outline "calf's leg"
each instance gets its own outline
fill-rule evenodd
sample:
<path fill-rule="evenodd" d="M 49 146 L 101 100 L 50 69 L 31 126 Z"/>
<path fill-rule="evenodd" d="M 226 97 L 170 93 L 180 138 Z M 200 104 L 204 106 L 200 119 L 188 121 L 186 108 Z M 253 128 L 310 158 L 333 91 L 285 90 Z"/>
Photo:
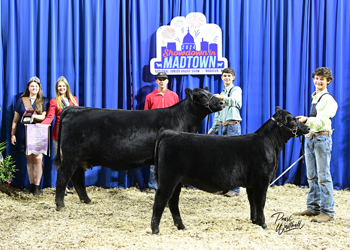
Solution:
<path fill-rule="evenodd" d="M 172 183 L 168 183 L 167 187 L 164 186 L 166 185 L 159 185 L 159 182 L 158 184 L 158 188 L 155 195 L 155 199 L 153 207 L 153 212 L 152 216 L 151 223 L 152 234 L 158 234 L 159 232 L 159 227 L 160 221 L 166 205 L 170 199 L 173 194 L 174 190 L 176 184 L 172 187 L 168 185 Z"/>
<path fill-rule="evenodd" d="M 73 183 L 75 189 L 81 201 L 87 204 L 89 204 L 91 201 L 87 194 L 85 184 L 85 172 L 83 168 L 79 167 L 78 167 L 74 173 L 71 179 Z"/>
<path fill-rule="evenodd" d="M 58 169 L 57 171 L 56 190 L 55 203 L 56 201 L 56 210 L 58 211 L 62 209 L 65 205 L 64 204 L 64 199 L 66 187 L 74 171 L 74 167 L 69 167 L 75 165 L 71 165 L 67 163 L 70 162 L 66 159 L 65 161 L 63 158 L 61 165 Z"/>
<path fill-rule="evenodd" d="M 250 218 L 253 224 L 257 224 L 257 215 L 256 208 L 254 200 L 254 193 L 253 195 L 254 191 L 253 188 L 246 188 L 247 193 L 250 206 Z"/>
<path fill-rule="evenodd" d="M 266 186 L 259 186 L 254 188 L 253 193 L 253 199 L 254 205 L 256 209 L 256 220 L 254 224 L 260 225 L 262 228 L 267 229 L 267 226 L 265 222 L 264 209 L 265 204 L 266 200 L 266 196 L 268 185 Z"/>
<path fill-rule="evenodd" d="M 169 201 L 169 208 L 171 212 L 174 222 L 175 226 L 180 230 L 184 230 L 186 229 L 182 222 L 178 204 L 179 202 L 179 196 L 181 191 L 182 183 L 179 183 L 176 187 L 174 191 L 172 196 Z"/>

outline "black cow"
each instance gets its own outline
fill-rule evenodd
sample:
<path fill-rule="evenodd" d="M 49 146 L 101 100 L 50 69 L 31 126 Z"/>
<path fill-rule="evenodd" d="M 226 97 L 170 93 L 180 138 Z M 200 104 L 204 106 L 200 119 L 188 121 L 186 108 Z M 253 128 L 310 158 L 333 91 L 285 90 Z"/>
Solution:
<path fill-rule="evenodd" d="M 184 229 L 178 206 L 182 183 L 190 185 L 211 193 L 222 191 L 226 192 L 237 186 L 246 187 L 251 211 L 251 219 L 253 223 L 266 228 L 264 210 L 267 189 L 274 177 L 277 169 L 280 153 L 286 142 L 293 136 L 300 136 L 309 132 L 309 128 L 288 112 L 277 107 L 276 112 L 265 124 L 254 133 L 238 136 L 218 136 L 183 133 L 170 130 L 161 130 L 157 139 L 155 151 L 155 175 L 158 185 L 155 197 L 151 226 L 153 234 L 159 233 L 159 225 L 162 214 L 167 203 L 172 214 L 174 222 L 178 229 Z"/>
<path fill-rule="evenodd" d="M 215 97 L 209 92 L 208 88 L 202 89 L 195 88 L 192 92 L 188 87 L 185 91 L 187 98 L 169 108 L 149 110 L 118 110 L 81 107 L 68 107 L 62 111 L 59 127 L 58 149 L 62 144 L 63 159 L 61 163 L 59 150 L 54 162 L 58 168 L 56 187 L 56 206 L 59 211 L 64 205 L 64 198 L 65 188 L 70 179 L 71 179 L 80 199 L 87 204 L 91 202 L 86 192 L 84 169 L 99 165 L 105 166 L 115 170 L 128 170 L 153 164 L 155 143 L 159 129 L 163 127 L 178 131 L 197 132 L 203 119 L 210 113 L 222 110 L 224 106 L 224 102 Z"/>

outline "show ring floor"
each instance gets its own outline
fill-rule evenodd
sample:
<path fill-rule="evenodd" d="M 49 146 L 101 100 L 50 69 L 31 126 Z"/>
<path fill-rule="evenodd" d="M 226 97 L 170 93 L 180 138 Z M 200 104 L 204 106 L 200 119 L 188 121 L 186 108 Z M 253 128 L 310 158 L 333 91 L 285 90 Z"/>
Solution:
<path fill-rule="evenodd" d="M 56 212 L 54 199 L 55 189 L 45 188 L 39 197 L 14 190 L 12 197 L 0 191 L 0 249 L 183 249 L 350 249 L 350 215 L 349 211 L 350 203 L 350 194 L 349 190 L 334 191 L 335 199 L 335 219 L 327 223 L 313 223 L 310 217 L 294 216 L 292 212 L 303 211 L 306 207 L 306 199 L 308 190 L 291 185 L 273 187 L 268 189 L 265 211 L 267 230 L 251 223 L 249 205 L 245 189 L 241 187 L 241 195 L 237 197 L 229 197 L 211 194 L 199 190 L 183 188 L 180 197 L 180 211 L 187 231 L 178 231 L 173 222 L 169 208 L 165 209 L 160 225 L 160 235 L 152 235 L 150 227 L 154 194 L 140 191 L 135 188 L 125 189 L 106 189 L 94 187 L 87 187 L 88 193 L 93 202 L 87 205 L 80 202 L 76 193 L 65 197 L 65 210 Z M 276 221 L 277 213 L 284 214 L 285 220 Z M 287 232 L 284 225 L 292 225 L 293 230 Z"/>

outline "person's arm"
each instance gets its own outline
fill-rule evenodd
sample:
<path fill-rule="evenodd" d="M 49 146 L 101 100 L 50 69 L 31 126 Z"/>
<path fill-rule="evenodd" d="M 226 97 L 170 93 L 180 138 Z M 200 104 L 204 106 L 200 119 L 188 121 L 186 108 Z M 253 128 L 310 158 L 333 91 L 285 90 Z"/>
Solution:
<path fill-rule="evenodd" d="M 330 118 L 334 117 L 337 111 L 338 107 L 337 103 L 332 96 L 328 95 L 325 95 L 316 106 L 317 112 L 317 116 L 315 117 L 308 117 L 305 122 L 305 125 L 309 126 L 311 130 L 312 129 L 317 131 L 323 128 L 330 120 Z M 300 118 L 299 121 L 303 122 Z"/>
<path fill-rule="evenodd" d="M 78 100 L 76 96 L 73 96 L 73 97 L 76 101 L 76 102 L 79 107 L 79 103 Z"/>
<path fill-rule="evenodd" d="M 223 100 L 225 101 L 225 105 L 231 107 L 236 107 L 237 109 L 241 109 L 242 105 L 242 90 L 240 87 L 236 86 L 231 90 L 230 97 L 226 96 L 223 96 Z"/>
<path fill-rule="evenodd" d="M 47 112 L 49 108 L 49 102 L 47 98 L 44 98 L 42 106 L 42 113 L 40 114 L 35 114 L 34 117 L 34 121 L 37 123 L 41 123 L 46 117 Z"/>
<path fill-rule="evenodd" d="M 212 126 L 208 132 L 208 134 L 212 134 L 218 131 L 220 126 L 219 115 L 220 112 L 216 112 L 214 118 L 214 122 Z"/>
<path fill-rule="evenodd" d="M 145 101 L 144 110 L 148 110 L 152 108 L 151 107 L 150 99 L 149 95 L 147 95 Z"/>
<path fill-rule="evenodd" d="M 13 118 L 11 133 L 11 144 L 14 145 L 15 145 L 16 141 L 16 136 L 17 124 L 20 118 L 19 112 L 18 114 L 15 110 L 14 120 Z"/>
<path fill-rule="evenodd" d="M 41 112 L 43 113 L 39 115 L 40 114 L 34 114 L 33 117 L 35 122 L 38 123 L 42 122 L 45 118 L 46 116 L 46 110 L 45 112 Z"/>
<path fill-rule="evenodd" d="M 42 124 L 51 124 L 55 116 L 55 113 L 57 108 L 57 104 L 56 99 L 52 99 L 50 102 L 50 106 L 49 108 L 47 117 L 42 121 Z"/>

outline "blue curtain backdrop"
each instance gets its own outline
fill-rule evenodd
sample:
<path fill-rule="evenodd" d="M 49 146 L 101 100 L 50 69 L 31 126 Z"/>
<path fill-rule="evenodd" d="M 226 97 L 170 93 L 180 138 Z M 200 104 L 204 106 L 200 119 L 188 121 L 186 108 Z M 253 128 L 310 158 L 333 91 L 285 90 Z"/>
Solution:
<path fill-rule="evenodd" d="M 9 141 L 16 97 L 23 92 L 29 78 L 36 75 L 41 79 L 44 95 L 50 99 L 54 97 L 56 79 L 63 74 L 69 81 L 73 94 L 78 97 L 80 105 L 100 108 L 143 109 L 145 96 L 157 87 L 150 72 L 150 59 L 156 57 L 156 30 L 163 25 L 168 25 L 174 17 L 187 15 L 192 12 L 202 12 L 209 22 L 221 26 L 223 38 L 223 55 L 236 73 L 235 84 L 243 89 L 242 134 L 254 132 L 273 115 L 277 105 L 296 115 L 309 115 L 311 96 L 314 89 L 311 76 L 315 68 L 325 66 L 333 70 L 334 80 L 328 88 L 339 104 L 337 115 L 333 120 L 334 131 L 331 170 L 335 189 L 350 187 L 349 158 L 349 139 L 350 106 L 349 102 L 350 60 L 350 1 L 344 0 L 260 0 L 195 0 L 59 0 L 1 0 L 0 81 L 0 121 L 1 141 Z M 102 167 L 96 167 L 86 172 L 86 185 L 95 185 L 105 187 L 130 187 L 136 183 L 143 189 L 148 181 L 148 168 L 136 171 L 115 171 Z M 178 93 L 181 99 L 185 98 L 184 89 L 208 86 L 212 93 L 219 93 L 224 87 L 219 75 L 184 76 L 172 76 L 169 88 Z M 281 155 L 277 177 L 302 154 L 299 139 L 290 139 Z M 18 186 L 29 186 L 24 155 L 16 152 L 10 145 L 6 153 L 15 156 L 18 171 L 12 183 Z M 277 184 L 293 183 L 307 185 L 305 165 L 300 162 L 279 180 Z M 42 187 L 55 187 L 56 171 L 52 163 L 54 157 L 46 157 Z M 199 132 L 205 133 L 205 119 Z M 213 121 L 214 115 L 210 115 L 209 124 Z"/>

